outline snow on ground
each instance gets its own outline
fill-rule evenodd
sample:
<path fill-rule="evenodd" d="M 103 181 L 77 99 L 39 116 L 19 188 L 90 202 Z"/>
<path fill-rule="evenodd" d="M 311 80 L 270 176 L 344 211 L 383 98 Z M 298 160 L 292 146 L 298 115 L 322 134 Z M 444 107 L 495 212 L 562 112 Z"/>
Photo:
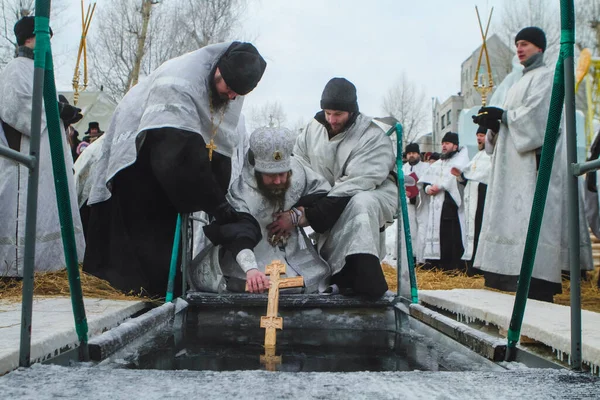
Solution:
<path fill-rule="evenodd" d="M 379 373 L 369 372 L 345 373 L 291 373 L 256 371 L 215 372 L 211 371 L 169 371 L 112 369 L 86 366 L 62 367 L 51 365 L 35 365 L 29 369 L 20 369 L 0 378 L 0 392 L 5 399 L 39 400 L 60 398 L 65 399 L 134 399 L 157 400 L 191 398 L 214 399 L 390 399 L 520 399 L 537 400 L 594 398 L 600 391 L 600 380 L 584 373 L 580 375 L 563 370 L 531 369 L 502 372 L 390 372 Z"/>
<path fill-rule="evenodd" d="M 33 303 L 31 338 L 31 361 L 35 362 L 47 359 L 59 353 L 61 349 L 74 348 L 79 342 L 75 327 L 71 301 L 69 297 L 46 297 L 36 296 Z M 89 337 L 93 337 L 117 325 L 146 306 L 142 301 L 115 300 L 84 298 Z M 2 300 L 0 304 L 0 375 L 19 366 L 19 351 L 21 323 L 21 303 Z M 0 398 L 4 399 L 0 390 Z"/>
<path fill-rule="evenodd" d="M 488 322 L 504 329 L 508 329 L 514 305 L 514 295 L 478 289 L 455 289 L 451 290 L 426 290 L 418 292 L 421 302 L 457 314 L 459 320 L 469 321 L 476 320 Z M 567 361 L 563 354 L 569 354 L 571 349 L 570 314 L 570 307 L 528 299 L 522 326 L 521 334 L 550 346 L 556 351 L 559 359 Z M 582 359 L 596 371 L 600 365 L 600 314 L 582 309 Z"/>

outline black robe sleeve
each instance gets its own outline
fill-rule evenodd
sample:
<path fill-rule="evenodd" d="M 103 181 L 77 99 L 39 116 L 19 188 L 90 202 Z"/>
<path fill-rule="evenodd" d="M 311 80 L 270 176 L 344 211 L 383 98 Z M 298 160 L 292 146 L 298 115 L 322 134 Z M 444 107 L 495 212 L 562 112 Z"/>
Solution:
<path fill-rule="evenodd" d="M 247 213 L 240 213 L 240 218 L 237 222 L 221 225 L 214 222 L 208 225 L 203 228 L 204 232 L 207 237 L 214 245 L 221 246 L 230 252 L 235 257 L 241 250 L 248 249 L 252 250 L 262 239 L 261 229 L 256 219 L 251 215 Z"/>
<path fill-rule="evenodd" d="M 312 229 L 319 233 L 323 233 L 332 228 L 340 217 L 346 206 L 352 197 L 325 197 L 315 202 L 311 207 L 305 207 L 305 216 Z"/>
<path fill-rule="evenodd" d="M 230 158 L 217 153 L 213 153 L 213 158 L 210 162 L 203 138 L 200 134 L 174 128 L 162 128 L 147 131 L 141 150 L 149 152 L 151 168 L 159 183 L 166 193 L 170 201 L 179 213 L 190 213 L 196 211 L 204 211 L 212 215 L 216 207 L 226 201 L 225 199 L 231 171 L 231 165 Z"/>
<path fill-rule="evenodd" d="M 20 146 L 22 134 L 11 126 L 6 123 L 2 121 L 2 127 L 5 133 L 5 136 L 7 140 L 9 148 L 16 151 L 20 151 Z"/>

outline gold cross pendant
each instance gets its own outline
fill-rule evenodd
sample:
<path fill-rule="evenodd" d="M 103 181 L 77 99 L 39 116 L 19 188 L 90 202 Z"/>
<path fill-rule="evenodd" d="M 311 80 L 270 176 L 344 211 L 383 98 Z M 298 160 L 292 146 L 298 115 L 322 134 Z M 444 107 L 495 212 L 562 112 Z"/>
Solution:
<path fill-rule="evenodd" d="M 214 144 L 214 140 L 212 138 L 209 143 L 205 146 L 209 151 L 209 161 L 213 161 L 212 160 L 213 151 L 217 149 L 217 145 Z"/>

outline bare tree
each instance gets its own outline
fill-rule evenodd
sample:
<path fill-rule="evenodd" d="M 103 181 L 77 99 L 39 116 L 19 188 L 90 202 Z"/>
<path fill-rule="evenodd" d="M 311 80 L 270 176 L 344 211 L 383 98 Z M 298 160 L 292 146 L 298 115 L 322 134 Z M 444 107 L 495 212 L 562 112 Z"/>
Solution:
<path fill-rule="evenodd" d="M 546 53 L 550 55 L 549 59 L 555 59 L 558 52 L 560 41 L 560 15 L 556 6 L 545 0 L 505 0 L 501 12 L 500 18 L 495 20 L 494 29 L 506 42 L 512 45 L 514 42 L 514 37 L 522 28 L 530 26 L 536 26 L 544 30 L 546 34 L 547 44 L 547 48 Z"/>
<path fill-rule="evenodd" d="M 0 0 L 0 66 L 4 65 L 14 58 L 16 53 L 17 44 L 13 29 L 16 22 L 22 17 L 30 15 L 34 15 L 35 7 L 35 0 Z M 66 3 L 59 1 L 55 1 L 51 10 L 53 20 L 65 8 Z"/>
<path fill-rule="evenodd" d="M 192 0 L 187 0 L 184 7 L 187 13 L 195 18 L 184 18 L 181 20 L 186 31 L 190 33 L 193 42 L 194 48 L 200 48 L 209 44 L 223 41 L 229 37 L 235 26 L 239 21 L 246 10 L 246 4 L 245 0 L 206 0 L 202 1 Z"/>
<path fill-rule="evenodd" d="M 90 57 L 94 63 L 90 65 L 92 80 L 96 86 L 103 86 L 114 99 L 118 100 L 135 84 L 137 75 L 147 75 L 165 61 L 201 47 L 227 39 L 241 16 L 245 6 L 245 0 L 184 0 L 177 1 L 161 0 L 112 0 L 100 10 L 99 22 L 90 38 Z"/>
<path fill-rule="evenodd" d="M 576 24 L 576 44 L 579 49 L 588 48 L 591 50 L 593 55 L 598 56 L 600 55 L 600 2 L 597 0 L 575 0 Z"/>
<path fill-rule="evenodd" d="M 135 32 L 135 36 L 137 37 L 137 44 L 133 67 L 128 80 L 128 89 L 137 84 L 143 57 L 145 52 L 148 29 L 148 26 L 151 18 L 152 6 L 158 3 L 158 0 L 143 0 L 140 11 L 142 22 L 140 31 Z"/>
<path fill-rule="evenodd" d="M 407 77 L 406 73 L 402 72 L 401 76 L 396 82 L 388 91 L 383 100 L 382 108 L 384 112 L 398 120 L 401 124 L 403 128 L 406 144 L 415 141 L 424 128 L 430 111 L 429 104 L 423 89 L 418 87 L 411 81 Z"/>
<path fill-rule="evenodd" d="M 152 7 L 157 1 L 145 0 L 140 0 L 133 2 L 129 0 L 115 0 L 98 10 L 98 14 L 95 18 L 94 34 L 90 35 L 89 42 L 90 60 L 90 72 L 94 85 L 103 86 L 108 94 L 117 99 L 123 96 L 137 79 L 137 75 L 142 67 L 147 47 L 147 35 L 153 35 L 147 32 L 154 14 Z"/>
<path fill-rule="evenodd" d="M 286 123 L 287 118 L 282 106 L 278 100 L 273 102 L 267 102 L 260 106 L 254 106 L 250 111 L 248 120 L 251 132 L 260 127 L 284 127 Z"/>

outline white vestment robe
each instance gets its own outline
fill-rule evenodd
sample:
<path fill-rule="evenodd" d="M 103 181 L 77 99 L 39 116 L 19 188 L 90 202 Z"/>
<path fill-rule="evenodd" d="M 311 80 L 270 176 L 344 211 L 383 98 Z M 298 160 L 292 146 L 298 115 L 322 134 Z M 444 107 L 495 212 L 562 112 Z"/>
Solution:
<path fill-rule="evenodd" d="M 543 144 L 553 83 L 553 71 L 544 65 L 524 73 L 520 80 L 510 88 L 502 108 L 506 111 L 506 123 L 502 123 L 496 138 L 492 156 L 492 164 L 481 233 L 474 265 L 484 271 L 511 276 L 519 276 L 537 178 L 536 161 L 536 152 Z M 556 283 L 561 283 L 561 269 L 568 269 L 568 237 L 566 199 L 567 175 L 565 134 L 561 132 L 557 143 L 532 276 L 538 279 Z M 581 217 L 581 240 L 579 249 L 581 253 L 581 269 L 592 269 L 591 245 L 585 222 Z"/>
<path fill-rule="evenodd" d="M 232 183 L 226 200 L 239 212 L 253 215 L 261 229 L 262 238 L 252 250 L 260 271 L 265 272 L 265 267 L 276 259 L 286 264 L 286 273 L 283 277 L 292 277 L 301 275 L 304 279 L 306 293 L 322 291 L 327 287 L 331 272 L 329 266 L 318 254 L 303 229 L 298 228 L 292 232 L 285 246 L 274 246 L 268 241 L 269 235 L 267 227 L 274 220 L 273 215 L 279 206 L 284 210 L 289 210 L 304 196 L 319 193 L 327 193 L 331 186 L 321 177 L 292 157 L 291 162 L 292 169 L 291 184 L 285 195 L 284 204 L 276 206 L 259 191 L 253 167 L 246 163 L 239 177 Z M 191 285 L 194 290 L 213 292 L 222 292 L 228 290 L 224 277 L 235 278 L 239 281 L 245 281 L 246 274 L 236 261 L 235 255 L 228 252 L 220 252 L 220 246 L 215 246 L 210 242 L 193 261 L 189 276 Z"/>
<path fill-rule="evenodd" d="M 0 276 L 23 277 L 23 265 L 26 209 L 29 172 L 28 168 L 8 158 L 0 157 Z M 66 267 L 58 211 L 49 138 L 45 115 L 43 110 L 39 159 L 39 177 L 36 232 L 35 271 L 54 271 Z M 34 63 L 32 59 L 25 57 L 18 57 L 9 62 L 0 74 L 0 119 L 21 133 L 20 152 L 29 155 L 30 145 Z M 78 259 L 82 261 L 85 248 L 82 226 L 78 209 L 72 172 L 73 164 L 70 148 L 61 123 L 61 134 L 67 177 Z M 6 141 L 2 140 L 0 145 L 5 146 Z"/>
<path fill-rule="evenodd" d="M 463 174 L 467 180 L 464 191 L 465 223 L 466 239 L 464 249 L 463 260 L 471 260 L 473 256 L 474 246 L 476 218 L 476 213 L 479 200 L 479 193 L 478 188 L 480 183 L 487 185 L 489 180 L 489 176 L 491 167 L 491 158 L 483 149 L 475 155 L 471 161 L 463 171 Z"/>
<path fill-rule="evenodd" d="M 428 215 L 428 200 L 425 193 L 423 193 L 422 186 L 419 185 L 419 192 L 415 204 L 411 204 L 409 199 L 407 198 L 408 213 L 409 217 L 411 237 L 413 248 L 413 255 L 416 259 L 418 263 L 424 262 L 423 254 L 424 252 L 424 244 Z M 417 175 L 417 180 L 421 178 L 431 166 L 426 162 L 421 161 L 415 165 L 411 165 L 408 162 L 403 165 L 402 169 L 405 176 L 414 173 Z"/>
<path fill-rule="evenodd" d="M 369 117 L 359 114 L 355 122 L 345 131 L 329 138 L 326 128 L 316 120 L 311 121 L 303 133 L 299 135 L 294 150 L 294 156 L 321 175 L 331 184 L 332 188 L 328 195 L 334 197 L 352 197 L 338 220 L 329 231 L 319 235 L 318 248 L 321 255 L 332 267 L 332 274 L 336 274 L 345 266 L 346 256 L 357 254 L 370 254 L 382 259 L 385 255 L 385 235 L 382 228 L 392 222 L 397 210 L 398 196 L 397 184 L 391 174 L 394 169 L 395 161 L 391 140 Z"/>
<path fill-rule="evenodd" d="M 441 159 L 432 164 L 423 177 L 419 178 L 419 182 L 423 188 L 423 183 L 428 183 L 432 185 L 436 185 L 442 190 L 436 195 L 427 195 L 429 204 L 424 247 L 424 259 L 440 260 L 441 256 L 441 245 L 440 230 L 442 209 L 444 202 L 446 192 L 452 197 L 458 208 L 458 216 L 461 228 L 463 248 L 465 244 L 465 233 L 464 220 L 463 189 L 458 183 L 455 176 L 450 173 L 450 170 L 455 167 L 462 171 L 469 162 L 467 147 L 460 147 L 455 155 L 449 159 Z"/>

